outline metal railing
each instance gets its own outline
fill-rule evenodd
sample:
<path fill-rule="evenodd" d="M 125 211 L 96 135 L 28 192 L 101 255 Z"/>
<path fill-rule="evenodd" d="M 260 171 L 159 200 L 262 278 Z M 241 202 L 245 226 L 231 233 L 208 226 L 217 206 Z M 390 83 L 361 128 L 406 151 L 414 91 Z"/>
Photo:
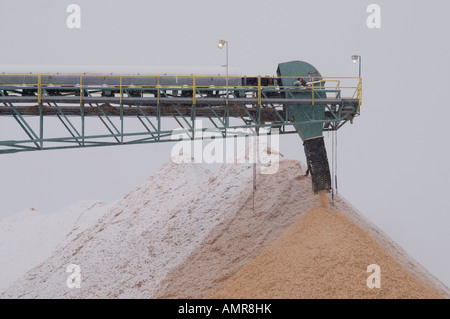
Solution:
<path fill-rule="evenodd" d="M 360 106 L 362 102 L 362 79 L 358 77 L 302 77 L 308 84 L 304 86 L 294 85 L 283 86 L 281 82 L 294 82 L 298 77 L 259 76 L 255 77 L 245 76 L 239 77 L 207 76 L 137 75 L 101 75 L 90 74 L 86 75 L 56 74 L 0 74 L 0 90 L 6 92 L 16 90 L 30 90 L 37 98 L 37 102 L 41 103 L 44 90 L 54 90 L 78 92 L 80 97 L 79 102 L 83 103 L 84 90 L 95 90 L 99 92 L 109 90 L 118 95 L 121 104 L 126 90 L 141 90 L 142 94 L 152 93 L 156 97 L 158 105 L 162 94 L 166 94 L 169 91 L 176 92 L 192 91 L 192 104 L 196 104 L 197 100 L 212 91 L 218 91 L 222 97 L 234 97 L 235 92 L 240 92 L 246 96 L 252 95 L 258 99 L 259 105 L 267 92 L 283 94 L 290 92 L 301 92 L 306 97 L 310 91 L 312 105 L 318 94 L 324 94 L 325 98 L 358 99 Z M 102 83 L 92 83 L 92 78 L 103 79 Z M 18 79 L 8 83 L 7 77 Z M 132 84 L 133 81 L 145 84 Z M 230 82 L 228 86 L 220 83 Z M 61 82 L 63 77 L 68 83 Z M 227 96 L 223 95 L 226 91 Z"/>

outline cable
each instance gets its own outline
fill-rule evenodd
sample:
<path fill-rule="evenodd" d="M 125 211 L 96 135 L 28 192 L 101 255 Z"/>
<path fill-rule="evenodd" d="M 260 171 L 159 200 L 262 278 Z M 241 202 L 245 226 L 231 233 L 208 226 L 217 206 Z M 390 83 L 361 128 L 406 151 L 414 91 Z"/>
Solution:
<path fill-rule="evenodd" d="M 259 148 L 258 150 L 259 144 L 259 132 L 260 131 L 256 130 L 256 143 L 253 144 L 253 150 L 254 154 L 253 159 L 253 199 L 253 212 L 254 210 L 255 199 L 256 185 L 256 163 L 258 159 L 258 154 Z"/>
<path fill-rule="evenodd" d="M 331 167 L 333 183 L 332 184 L 332 202 L 334 203 L 335 185 L 335 130 L 333 129 L 332 133 L 331 131 L 332 143 L 332 150 Z"/>
<path fill-rule="evenodd" d="M 334 171 L 335 175 L 335 183 L 336 195 L 338 195 L 338 185 L 337 178 L 338 160 L 338 139 L 337 130 L 335 130 L 335 157 L 334 161 L 335 165 Z"/>
<path fill-rule="evenodd" d="M 255 200 L 256 183 L 256 162 L 254 162 L 253 167 L 253 210 L 254 212 Z"/>

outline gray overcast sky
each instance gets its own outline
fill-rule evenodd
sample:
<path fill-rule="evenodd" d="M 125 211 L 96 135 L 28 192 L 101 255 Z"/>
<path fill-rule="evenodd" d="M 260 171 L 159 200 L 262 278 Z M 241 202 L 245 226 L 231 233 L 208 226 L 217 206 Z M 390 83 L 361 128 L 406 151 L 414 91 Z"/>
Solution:
<path fill-rule="evenodd" d="M 325 76 L 356 76 L 358 70 L 349 57 L 354 54 L 362 55 L 363 89 L 363 104 L 360 117 L 339 131 L 339 193 L 402 246 L 417 260 L 450 287 L 450 202 L 448 198 L 450 194 L 450 155 L 447 122 L 450 112 L 447 94 L 450 87 L 449 63 L 450 2 L 446 0 L 420 1 L 343 0 L 302 1 L 232 0 L 225 1 L 199 0 L 184 1 L 40 0 L 0 1 L 0 64 L 51 64 L 217 66 L 224 64 L 224 51 L 217 49 L 217 40 L 223 38 L 230 42 L 230 65 L 240 67 L 244 75 L 274 75 L 279 62 L 302 60 L 311 63 Z M 43 212 L 59 210 L 80 199 L 115 200 L 138 185 L 170 158 L 171 143 L 148 145 L 24 153 L 0 156 L 1 172 L 0 217 L 33 207 Z M 281 151 L 286 157 L 304 160 L 302 143 L 297 135 L 282 136 Z M 71 2 L 81 5 L 81 29 L 67 29 L 66 24 L 66 8 Z M 366 26 L 367 6 L 373 2 L 381 6 L 381 29 L 370 29 Z M 0 118 L 0 138 L 14 136 L 17 124 L 10 119 Z"/>

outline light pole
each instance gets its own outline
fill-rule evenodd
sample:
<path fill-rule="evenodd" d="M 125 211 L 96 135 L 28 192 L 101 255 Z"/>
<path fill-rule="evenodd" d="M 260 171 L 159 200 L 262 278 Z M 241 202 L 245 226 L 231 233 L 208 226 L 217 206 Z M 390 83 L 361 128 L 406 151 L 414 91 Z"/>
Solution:
<path fill-rule="evenodd" d="M 353 63 L 356 63 L 359 59 L 359 78 L 361 78 L 361 56 L 359 55 L 352 55 L 352 58 L 351 56 Z"/>
<path fill-rule="evenodd" d="M 226 47 L 226 84 L 226 93 L 227 105 L 228 103 L 228 99 L 229 95 L 228 86 L 229 66 L 228 57 L 228 41 L 224 40 L 219 40 L 218 44 L 218 48 L 222 49 L 225 45 Z"/>
<path fill-rule="evenodd" d="M 360 55 L 352 55 L 352 59 L 353 63 L 357 63 L 355 62 L 359 61 L 359 75 L 358 86 L 357 90 L 359 99 L 359 106 L 361 103 L 361 93 L 362 87 L 361 70 L 361 61 L 362 59 Z"/>

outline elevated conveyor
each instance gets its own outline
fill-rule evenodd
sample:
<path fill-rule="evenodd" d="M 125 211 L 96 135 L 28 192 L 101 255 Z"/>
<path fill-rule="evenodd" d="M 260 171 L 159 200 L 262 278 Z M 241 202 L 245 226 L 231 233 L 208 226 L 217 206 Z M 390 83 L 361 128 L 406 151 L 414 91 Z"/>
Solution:
<path fill-rule="evenodd" d="M 316 153 L 306 145 L 319 145 L 306 141 L 322 136 L 322 131 L 335 131 L 358 116 L 362 99 L 361 79 L 356 77 L 324 77 L 310 64 L 298 60 L 279 64 L 276 76 L 240 76 L 240 70 L 231 68 L 227 77 L 224 68 L 191 69 L 185 68 L 166 70 L 162 68 L 150 71 L 144 68 L 130 67 L 128 71 L 115 67 L 116 72 L 109 72 L 96 67 L 89 68 L 74 67 L 66 69 L 32 70 L 28 67 L 17 67 L 15 73 L 11 67 L 0 69 L 0 118 L 8 117 L 16 121 L 26 135 L 12 139 L 0 138 L 0 153 L 114 145 L 150 143 L 172 141 L 174 132 L 166 119 L 172 118 L 189 133 L 193 140 L 204 135 L 195 133 L 207 129 L 206 125 L 201 128 L 195 127 L 196 119 L 202 117 L 225 138 L 231 129 L 259 129 L 277 127 L 280 134 L 298 133 L 304 142 L 306 154 Z M 104 134 L 88 134 L 86 128 L 86 118 L 97 118 L 106 129 Z M 46 130 L 45 118 L 56 117 L 64 127 L 66 134 L 55 134 Z M 127 118 L 137 119 L 142 125 L 139 131 L 128 131 Z M 316 174 L 314 165 L 309 166 L 313 178 Z M 233 118 L 241 120 L 240 124 L 230 124 Z M 320 183 L 319 188 L 328 188 Z M 304 79 L 303 85 L 298 78 Z"/>

